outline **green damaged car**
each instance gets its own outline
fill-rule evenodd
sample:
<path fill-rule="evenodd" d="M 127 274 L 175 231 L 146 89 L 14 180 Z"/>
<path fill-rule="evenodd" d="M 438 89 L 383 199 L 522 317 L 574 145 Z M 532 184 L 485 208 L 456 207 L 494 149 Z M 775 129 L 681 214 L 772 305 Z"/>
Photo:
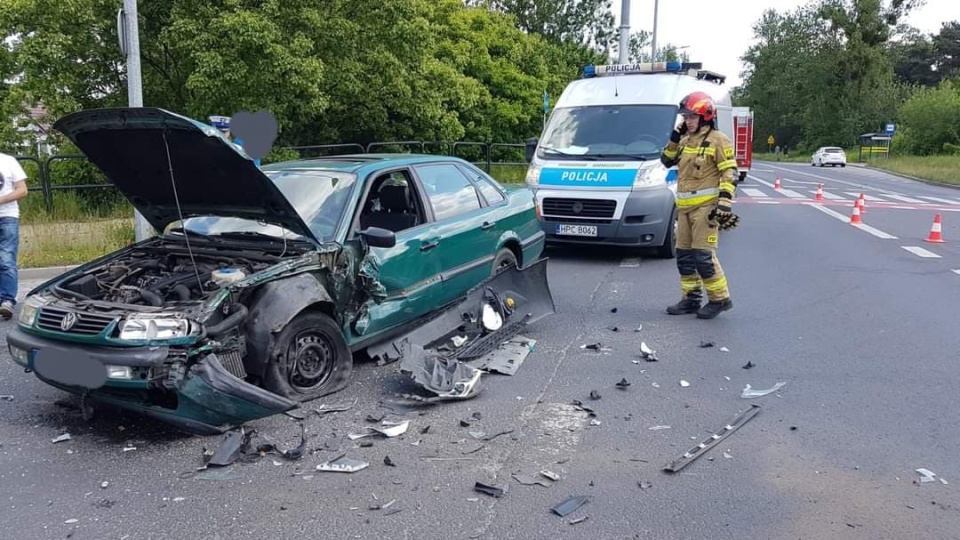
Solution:
<path fill-rule="evenodd" d="M 154 417 L 192 433 L 217 434 L 248 421 L 295 409 L 299 404 L 343 389 L 351 377 L 354 353 L 366 349 L 373 357 L 388 361 L 403 359 L 440 399 L 468 398 L 476 393 L 479 374 L 437 345 L 456 333 L 471 335 L 473 355 L 490 350 L 522 327 L 554 312 L 542 253 L 544 241 L 532 192 L 523 187 L 504 188 L 481 170 L 460 159 L 441 156 L 359 154 L 258 166 L 214 127 L 155 107 L 87 110 L 61 118 L 54 127 L 71 140 L 131 202 L 159 234 L 74 269 L 35 288 L 18 307 L 17 325 L 6 338 L 13 360 L 45 382 L 62 390 Z M 430 388 L 430 381 L 446 381 L 444 388 Z"/>

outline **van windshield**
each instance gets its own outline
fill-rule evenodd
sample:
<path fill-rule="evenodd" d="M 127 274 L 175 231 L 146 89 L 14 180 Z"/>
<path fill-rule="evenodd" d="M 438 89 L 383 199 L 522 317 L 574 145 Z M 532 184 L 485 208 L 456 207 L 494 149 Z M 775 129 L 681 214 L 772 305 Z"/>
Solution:
<path fill-rule="evenodd" d="M 653 105 L 611 105 L 558 108 L 553 112 L 538 149 L 538 157 L 545 159 L 596 158 L 649 160 L 657 158 L 667 143 L 672 130 L 678 122 L 676 105 Z"/>

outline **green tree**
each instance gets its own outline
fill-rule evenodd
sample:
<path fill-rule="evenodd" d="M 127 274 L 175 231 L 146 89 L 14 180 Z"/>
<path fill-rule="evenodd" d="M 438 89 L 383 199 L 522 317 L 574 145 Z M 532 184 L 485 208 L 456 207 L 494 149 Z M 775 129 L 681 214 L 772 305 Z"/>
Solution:
<path fill-rule="evenodd" d="M 526 32 L 540 34 L 554 43 L 569 42 L 588 47 L 598 52 L 609 54 L 618 37 L 610 0 L 467 0 L 467 5 L 496 10 L 512 15 L 515 19 L 518 27 Z"/>

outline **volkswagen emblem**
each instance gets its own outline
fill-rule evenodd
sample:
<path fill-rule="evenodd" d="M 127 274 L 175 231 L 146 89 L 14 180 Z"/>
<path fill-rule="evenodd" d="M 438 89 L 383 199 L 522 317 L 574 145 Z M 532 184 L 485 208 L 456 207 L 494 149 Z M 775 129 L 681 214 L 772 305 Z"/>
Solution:
<path fill-rule="evenodd" d="M 573 208 L 572 209 L 574 213 L 579 214 L 583 211 L 583 203 L 579 201 L 578 201 L 573 204 Z"/>
<path fill-rule="evenodd" d="M 60 324 L 61 329 L 64 331 L 69 331 L 78 321 L 78 315 L 73 312 L 67 312 L 63 318 Z"/>

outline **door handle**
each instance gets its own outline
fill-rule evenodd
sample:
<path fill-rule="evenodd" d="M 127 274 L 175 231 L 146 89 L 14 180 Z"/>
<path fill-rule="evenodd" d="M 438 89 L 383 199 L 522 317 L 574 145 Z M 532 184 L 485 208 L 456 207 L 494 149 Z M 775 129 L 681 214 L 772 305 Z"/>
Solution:
<path fill-rule="evenodd" d="M 423 252 L 428 251 L 438 246 L 439 242 L 439 240 L 433 240 L 431 241 L 425 242 L 421 244 L 420 249 Z"/>
<path fill-rule="evenodd" d="M 481 230 L 487 230 L 495 226 L 496 222 L 485 222 L 480 226 Z"/>

